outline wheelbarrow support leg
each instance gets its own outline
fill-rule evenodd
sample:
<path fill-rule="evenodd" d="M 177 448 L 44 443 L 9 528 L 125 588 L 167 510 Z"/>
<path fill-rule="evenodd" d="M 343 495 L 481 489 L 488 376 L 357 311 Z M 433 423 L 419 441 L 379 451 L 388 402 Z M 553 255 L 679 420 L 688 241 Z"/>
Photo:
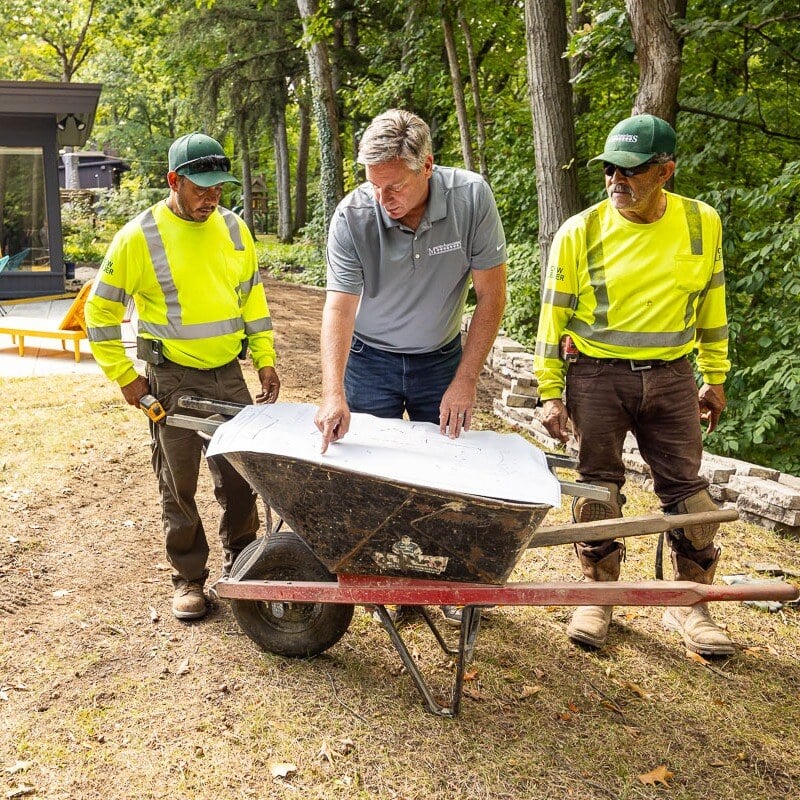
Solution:
<path fill-rule="evenodd" d="M 480 628 L 481 615 L 479 606 L 467 606 L 463 607 L 458 650 L 454 649 L 449 646 L 428 613 L 427 609 L 421 606 L 419 610 L 443 651 L 456 657 L 456 672 L 450 701 L 450 705 L 442 705 L 435 698 L 425 678 L 417 666 L 384 605 L 375 605 L 374 607 L 383 626 L 386 630 L 405 667 L 412 679 L 427 708 L 431 713 L 445 717 L 454 717 L 458 715 L 460 708 L 464 674 L 467 665 L 471 662 Z"/>

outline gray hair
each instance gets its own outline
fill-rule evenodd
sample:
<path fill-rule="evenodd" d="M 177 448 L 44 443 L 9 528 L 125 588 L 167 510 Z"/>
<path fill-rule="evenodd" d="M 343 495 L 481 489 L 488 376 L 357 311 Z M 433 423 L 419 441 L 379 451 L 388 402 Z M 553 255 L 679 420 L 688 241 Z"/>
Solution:
<path fill-rule="evenodd" d="M 675 155 L 670 153 L 658 153 L 653 156 L 649 161 L 649 163 L 659 165 L 663 165 L 671 161 L 675 161 Z"/>
<path fill-rule="evenodd" d="M 357 160 L 359 164 L 366 165 L 382 164 L 397 159 L 402 159 L 411 170 L 418 173 L 423 167 L 426 159 L 432 152 L 432 141 L 429 126 L 418 116 L 408 111 L 397 109 L 390 109 L 373 119 L 361 138 Z"/>

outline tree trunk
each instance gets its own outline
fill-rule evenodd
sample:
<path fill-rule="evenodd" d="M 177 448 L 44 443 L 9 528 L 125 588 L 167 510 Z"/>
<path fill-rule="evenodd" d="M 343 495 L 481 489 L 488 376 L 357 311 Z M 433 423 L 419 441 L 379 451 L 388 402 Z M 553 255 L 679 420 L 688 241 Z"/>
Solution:
<path fill-rule="evenodd" d="M 474 158 L 471 137 L 458 56 L 448 4 L 443 2 L 441 8 L 444 39 L 450 73 L 459 128 L 462 154 L 465 168 L 469 170 L 474 170 Z"/>
<path fill-rule="evenodd" d="M 309 105 L 305 90 L 298 87 L 297 99 L 298 107 L 298 140 L 296 157 L 294 233 L 299 232 L 307 224 L 308 204 L 307 198 L 308 192 L 308 166 L 311 126 L 311 118 Z"/>
<path fill-rule="evenodd" d="M 571 18 L 568 33 L 570 37 L 577 31 L 592 22 L 590 16 L 586 13 L 584 0 L 571 0 Z M 585 114 L 589 113 L 591 106 L 589 93 L 579 88 L 573 88 L 573 106 L 575 119 L 579 119 Z M 569 62 L 570 79 L 573 80 L 582 71 L 589 57 L 572 57 Z"/>
<path fill-rule="evenodd" d="M 253 236 L 255 236 L 255 232 L 253 216 L 252 187 L 252 171 L 249 147 L 247 142 L 246 119 L 246 112 L 240 111 L 235 114 L 234 121 L 235 133 L 240 152 L 240 157 L 242 168 L 242 216 Z"/>
<path fill-rule="evenodd" d="M 534 144 L 539 221 L 539 237 L 541 277 L 543 286 L 550 246 L 556 231 L 563 221 L 580 210 L 580 201 L 575 160 L 576 149 L 572 101 L 567 60 L 563 57 L 566 47 L 566 7 L 563 0 L 525 0 L 525 12 L 528 78 L 534 133 Z"/>
<path fill-rule="evenodd" d="M 464 16 L 463 11 L 459 6 L 458 11 L 458 21 L 464 37 L 468 58 L 471 89 L 475 111 L 477 150 L 481 176 L 489 183 L 489 173 L 486 154 L 486 141 L 485 124 L 481 98 L 479 76 L 476 56 L 470 29 L 468 22 Z"/>
<path fill-rule="evenodd" d="M 293 235 L 291 205 L 291 187 L 290 168 L 285 111 L 285 105 L 273 108 L 272 119 L 276 180 L 277 230 L 277 238 L 281 243 L 291 243 Z"/>
<path fill-rule="evenodd" d="M 674 18 L 685 16 L 686 0 L 626 0 L 625 4 L 636 49 L 636 57 L 639 67 L 639 86 L 633 109 L 634 114 L 649 113 L 664 119 L 674 126 L 677 106 L 677 98 L 681 69 L 681 57 L 683 42 L 673 24 Z"/>
<path fill-rule="evenodd" d="M 330 62 L 327 45 L 323 40 L 313 38 L 311 23 L 318 10 L 318 0 L 296 0 L 301 17 L 305 36 L 310 41 L 306 44 L 312 92 L 312 102 L 317 131 L 320 154 L 320 189 L 324 218 L 324 226 L 326 230 L 338 203 L 343 198 L 342 154 L 339 133 L 339 123 L 332 83 Z"/>

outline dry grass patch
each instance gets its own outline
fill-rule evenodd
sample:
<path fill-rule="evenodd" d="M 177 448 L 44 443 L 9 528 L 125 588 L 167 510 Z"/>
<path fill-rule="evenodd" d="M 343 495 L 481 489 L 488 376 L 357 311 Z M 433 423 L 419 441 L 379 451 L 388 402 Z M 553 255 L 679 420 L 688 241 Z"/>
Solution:
<path fill-rule="evenodd" d="M 261 652 L 239 629 L 226 604 L 218 605 L 203 623 L 181 624 L 169 614 L 170 588 L 145 422 L 104 379 L 91 377 L 6 380 L 5 446 L 0 457 L 0 715 L 0 759 L 7 796 L 120 800 L 135 798 L 331 798 L 397 800 L 560 798 L 781 799 L 796 796 L 800 780 L 800 642 L 796 609 L 770 614 L 739 603 L 716 604 L 714 612 L 738 644 L 735 657 L 704 664 L 687 657 L 677 638 L 661 629 L 659 608 L 616 609 L 607 649 L 600 654 L 573 647 L 563 634 L 570 610 L 560 607 L 510 607 L 494 610 L 482 628 L 459 719 L 440 719 L 426 713 L 385 632 L 359 609 L 342 641 L 318 658 L 295 662 Z M 748 564 L 766 560 L 800 570 L 798 545 L 745 523 L 725 525 L 719 575 L 749 571 Z M 577 564 L 569 547 L 527 551 L 511 580 L 578 580 Z M 453 669 L 421 623 L 411 623 L 404 634 L 430 681 L 449 687 Z M 629 539 L 624 579 L 651 578 L 655 539 Z M 647 513 L 656 506 L 651 495 L 629 485 L 627 513 Z M 215 502 L 204 475 L 200 499 L 212 539 Z M 565 507 L 548 515 L 547 523 L 567 520 Z M 212 575 L 219 567 L 219 553 L 212 540 Z"/>

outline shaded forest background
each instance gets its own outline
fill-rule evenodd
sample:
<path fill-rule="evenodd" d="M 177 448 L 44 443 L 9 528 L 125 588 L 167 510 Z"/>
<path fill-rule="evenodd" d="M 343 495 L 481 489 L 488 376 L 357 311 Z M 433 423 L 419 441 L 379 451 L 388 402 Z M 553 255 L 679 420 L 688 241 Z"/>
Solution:
<path fill-rule="evenodd" d="M 726 387 L 730 405 L 717 432 L 707 438 L 706 449 L 800 474 L 800 133 L 800 12 L 784 2 L 729 0 L 494 0 L 172 0 L 52 0 L 48 4 L 0 0 L 6 34 L 0 43 L 0 79 L 96 82 L 104 84 L 90 147 L 115 152 L 132 165 L 120 191 L 104 199 L 89 228 L 64 213 L 74 260 L 96 253 L 122 221 L 163 194 L 168 146 L 177 135 L 200 128 L 224 142 L 245 182 L 245 193 L 224 198 L 229 207 L 241 205 L 251 227 L 274 234 L 284 261 L 297 261 L 307 283 L 321 280 L 325 229 L 336 200 L 362 179 L 354 158 L 360 133 L 375 114 L 395 105 L 417 112 L 431 124 L 437 162 L 483 172 L 495 191 L 509 243 L 509 303 L 504 325 L 509 334 L 531 346 L 538 314 L 540 264 L 555 230 L 564 218 L 604 196 L 600 170 L 587 168 L 586 160 L 600 151 L 610 126 L 633 111 L 655 113 L 672 121 L 678 131 L 678 166 L 673 190 L 711 203 L 722 214 L 733 369 Z M 268 186 L 269 212 L 264 218 L 253 217 L 249 179 L 262 174 Z"/>

